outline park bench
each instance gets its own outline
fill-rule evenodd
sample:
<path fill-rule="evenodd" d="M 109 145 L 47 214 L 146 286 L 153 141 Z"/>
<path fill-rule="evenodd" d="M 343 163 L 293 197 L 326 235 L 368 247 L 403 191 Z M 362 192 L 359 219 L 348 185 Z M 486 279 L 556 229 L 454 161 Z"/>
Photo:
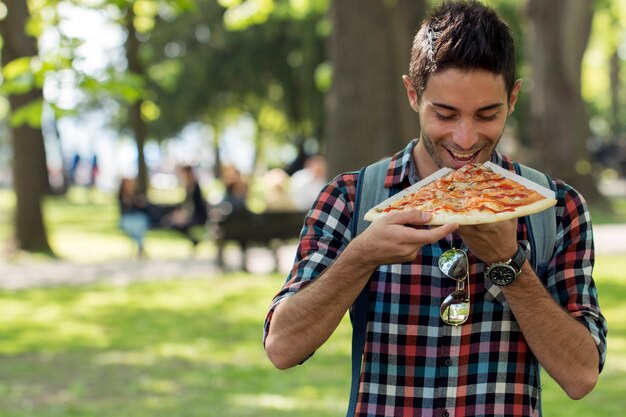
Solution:
<path fill-rule="evenodd" d="M 217 248 L 217 262 L 220 267 L 224 268 L 224 250 L 227 243 L 232 242 L 238 244 L 242 255 L 241 269 L 246 270 L 247 261 L 246 256 L 247 249 L 255 245 L 262 245 L 272 250 L 278 268 L 278 247 L 287 241 L 297 239 L 302 228 L 306 212 L 285 210 L 281 211 L 268 211 L 260 213 L 254 213 L 246 210 L 227 213 L 211 212 L 209 222 L 211 229 L 210 233 L 214 238 Z"/>

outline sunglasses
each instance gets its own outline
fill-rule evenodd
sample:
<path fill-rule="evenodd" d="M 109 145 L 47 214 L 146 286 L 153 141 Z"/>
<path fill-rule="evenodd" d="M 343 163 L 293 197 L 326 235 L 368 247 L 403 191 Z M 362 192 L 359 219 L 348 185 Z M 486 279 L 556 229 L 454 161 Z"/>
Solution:
<path fill-rule="evenodd" d="M 440 307 L 440 315 L 443 321 L 448 325 L 457 326 L 462 324 L 469 318 L 470 310 L 469 275 L 468 270 L 469 265 L 467 256 L 464 251 L 457 249 L 450 249 L 441 255 L 438 262 L 439 269 L 448 277 L 456 281 L 456 290 L 445 298 Z M 466 279 L 468 283 L 466 288 Z"/>

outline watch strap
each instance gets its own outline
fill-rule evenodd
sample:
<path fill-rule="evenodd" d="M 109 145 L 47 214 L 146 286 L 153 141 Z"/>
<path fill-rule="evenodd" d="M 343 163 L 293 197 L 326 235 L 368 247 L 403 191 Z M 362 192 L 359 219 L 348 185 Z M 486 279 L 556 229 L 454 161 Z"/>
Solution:
<path fill-rule="evenodd" d="M 526 260 L 527 256 L 525 248 L 519 243 L 518 244 L 518 248 L 516 252 L 509 262 L 509 266 L 510 264 L 516 271 L 518 274 L 520 273 L 523 265 Z"/>

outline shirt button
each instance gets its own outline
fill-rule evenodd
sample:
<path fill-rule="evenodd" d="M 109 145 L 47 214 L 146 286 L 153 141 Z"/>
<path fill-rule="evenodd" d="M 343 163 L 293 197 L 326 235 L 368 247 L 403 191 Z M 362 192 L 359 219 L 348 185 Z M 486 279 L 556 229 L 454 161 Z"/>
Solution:
<path fill-rule="evenodd" d="M 448 367 L 452 366 L 452 360 L 450 358 L 446 358 L 444 362 L 445 366 L 449 366 Z"/>
<path fill-rule="evenodd" d="M 449 417 L 449 415 L 450 415 L 448 411 L 443 411 L 442 416 L 443 417 Z"/>

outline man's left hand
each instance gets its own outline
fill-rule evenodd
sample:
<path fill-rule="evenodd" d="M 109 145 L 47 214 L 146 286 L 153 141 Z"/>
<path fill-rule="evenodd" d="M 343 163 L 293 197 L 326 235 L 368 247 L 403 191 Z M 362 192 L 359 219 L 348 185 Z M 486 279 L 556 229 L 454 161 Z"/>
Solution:
<path fill-rule="evenodd" d="M 466 226 L 459 227 L 459 233 L 471 252 L 479 259 L 488 265 L 500 261 L 507 261 L 514 255 L 518 247 L 517 234 L 517 229 L 518 219 L 512 219 L 494 223 Z"/>

